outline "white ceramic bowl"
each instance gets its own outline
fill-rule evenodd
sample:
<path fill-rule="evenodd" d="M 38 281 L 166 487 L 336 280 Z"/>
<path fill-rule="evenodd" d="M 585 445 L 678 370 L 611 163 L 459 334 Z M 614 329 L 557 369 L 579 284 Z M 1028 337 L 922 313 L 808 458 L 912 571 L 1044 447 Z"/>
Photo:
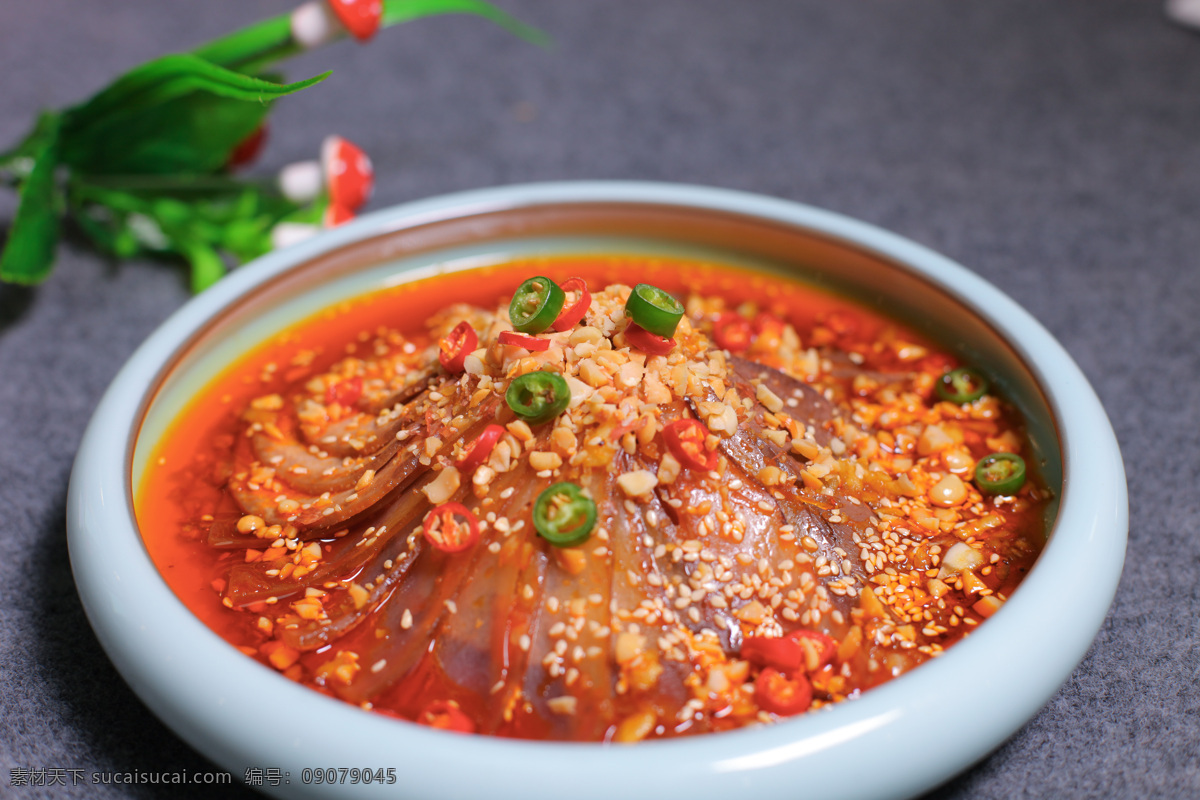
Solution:
<path fill-rule="evenodd" d="M 1083 657 L 1111 602 L 1123 561 L 1127 530 L 1126 486 L 1118 446 L 1102 407 L 1080 370 L 1047 331 L 1006 296 L 962 267 L 910 241 L 845 217 L 784 201 L 723 190 L 666 184 L 585 182 L 518 186 L 450 195 L 384 210 L 248 265 L 185 305 L 140 347 L 103 397 L 83 440 L 71 479 L 68 512 L 69 551 L 78 589 L 97 636 L 123 676 L 149 707 L 190 744 L 239 778 L 250 768 L 279 768 L 284 779 L 266 791 L 283 796 L 394 796 L 465 798 L 780 797 L 902 798 L 933 787 L 976 761 L 1021 727 L 1048 700 Z M 187 397 L 241 350 L 335 299 L 422 275 L 517 255 L 581 250 L 691 253 L 766 265 L 860 297 L 951 343 L 989 371 L 1026 416 L 1045 478 L 1060 496 L 1049 542 L 1030 575 L 1001 611 L 943 656 L 853 701 L 773 726 L 631 746 L 536 743 L 454 735 L 379 717 L 298 686 L 236 651 L 191 615 L 161 579 L 145 550 L 134 520 L 132 495 L 150 446 Z M 305 784 L 303 769 L 328 767 L 395 768 L 397 784 Z"/>

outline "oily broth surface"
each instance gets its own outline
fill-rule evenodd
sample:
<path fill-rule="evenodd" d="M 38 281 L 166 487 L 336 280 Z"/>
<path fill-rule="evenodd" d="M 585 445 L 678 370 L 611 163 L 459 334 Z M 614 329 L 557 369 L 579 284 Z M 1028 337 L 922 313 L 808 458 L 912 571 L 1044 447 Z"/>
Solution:
<path fill-rule="evenodd" d="M 379 328 L 397 329 L 418 344 L 425 343 L 424 320 L 451 303 L 464 302 L 487 308 L 504 301 L 521 281 L 532 275 L 545 275 L 561 282 L 571 276 L 583 277 L 591 287 L 648 282 L 681 296 L 691 294 L 726 298 L 731 308 L 747 300 L 789 322 L 804 336 L 822 319 L 848 320 L 866 341 L 890 331 L 910 342 L 929 346 L 920 336 L 851 302 L 780 277 L 703 262 L 629 256 L 589 256 L 528 259 L 411 282 L 333 306 L 275 336 L 234 363 L 190 403 L 157 446 L 134 499 L 138 522 L 149 553 L 170 587 L 194 614 L 230 643 L 256 658 L 263 634 L 256 628 L 257 615 L 226 608 L 221 601 L 223 577 L 244 551 L 217 551 L 207 546 L 205 517 L 222 504 L 223 492 L 214 478 L 223 468 L 240 425 L 240 413 L 254 397 L 281 390 L 308 375 L 317 374 L 365 343 Z M 377 700 L 376 707 L 410 717 L 421 696 L 447 691 L 444 677 L 424 667 Z M 1003 589 L 1010 592 L 1031 565 L 1040 547 L 1042 528 L 1037 507 L 1020 514 L 1024 536 Z M 303 655 L 302 662 L 312 669 L 325 658 L 324 649 Z M 537 738 L 546 733 L 535 726 L 511 731 L 507 734 Z M 344 639 L 352 644 L 372 626 L 362 626 Z M 296 361 L 304 353 L 316 354 L 310 360 Z"/>

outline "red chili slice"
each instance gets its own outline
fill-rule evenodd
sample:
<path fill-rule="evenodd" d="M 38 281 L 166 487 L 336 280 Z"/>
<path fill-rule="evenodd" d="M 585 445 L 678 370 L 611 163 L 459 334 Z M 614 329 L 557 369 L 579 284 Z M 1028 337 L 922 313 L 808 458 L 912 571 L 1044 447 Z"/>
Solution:
<path fill-rule="evenodd" d="M 746 636 L 743 640 L 741 651 L 741 657 L 759 666 L 770 667 L 786 672 L 793 672 L 803 663 L 804 653 L 801 645 L 795 638 L 787 637 Z"/>
<path fill-rule="evenodd" d="M 420 724 L 447 731 L 463 733 L 475 733 L 476 727 L 472 719 L 463 712 L 457 702 L 451 701 L 436 701 L 427 706 L 418 716 L 416 721 Z"/>
<path fill-rule="evenodd" d="M 807 640 L 813 644 L 817 651 L 817 665 L 810 670 L 805 663 L 806 671 L 815 672 L 825 667 L 833 658 L 837 650 L 837 642 L 826 634 L 820 632 L 803 629 L 798 629 L 788 634 L 787 638 L 797 642 L 802 647 L 801 640 Z"/>
<path fill-rule="evenodd" d="M 542 351 L 546 350 L 550 344 L 549 340 L 513 331 L 504 331 L 499 334 L 498 340 L 501 345 L 518 346 L 533 352 Z"/>
<path fill-rule="evenodd" d="M 751 327 L 753 332 L 756 336 L 760 336 L 766 333 L 776 336 L 781 336 L 786 323 L 781 318 L 770 312 L 762 311 L 757 314 L 751 322 Z"/>
<path fill-rule="evenodd" d="M 464 368 L 465 357 L 477 348 L 478 336 L 468 322 L 462 321 L 445 337 L 439 342 L 439 361 L 446 370 L 452 373 L 462 372 Z"/>
<path fill-rule="evenodd" d="M 741 657 L 757 665 L 774 668 L 789 673 L 801 670 L 811 672 L 819 671 L 832 660 L 837 648 L 836 641 L 821 632 L 799 629 L 780 637 L 748 636 L 744 638 L 741 651 Z M 816 651 L 816 664 L 810 670 L 808 662 L 808 648 L 802 641 L 807 640 Z"/>
<path fill-rule="evenodd" d="M 727 312 L 720 315 L 714 322 L 714 338 L 718 346 L 733 353 L 740 353 L 748 349 L 751 343 L 753 333 L 751 325 L 743 316 L 735 312 Z"/>
<path fill-rule="evenodd" d="M 487 459 L 496 444 L 505 432 L 504 428 L 497 424 L 490 424 L 484 430 L 474 441 L 464 456 L 455 464 L 460 471 L 472 472 Z"/>
<path fill-rule="evenodd" d="M 759 675 L 755 682 L 755 699 L 759 706 L 766 711 L 782 716 L 792 716 L 808 710 L 812 701 L 812 685 L 806 676 L 800 674 L 790 677 L 771 667 L 766 667 Z"/>
<path fill-rule="evenodd" d="M 423 528 L 424 535 L 431 545 L 446 553 L 455 553 L 463 551 L 475 543 L 479 537 L 479 522 L 476 516 L 460 503 L 451 502 L 440 505 L 431 510 L 424 519 Z"/>
<path fill-rule="evenodd" d="M 590 307 L 592 298 L 585 281 L 577 277 L 571 277 L 559 285 L 564 292 L 574 291 L 578 293 L 578 299 L 569 307 L 564 308 L 552 325 L 553 329 L 561 332 L 571 328 L 581 321 Z"/>
<path fill-rule="evenodd" d="M 681 464 L 691 469 L 707 471 L 716 468 L 719 458 L 717 452 L 706 450 L 705 443 L 708 433 L 704 425 L 695 419 L 680 419 L 667 424 L 663 430 L 663 437 L 670 451 Z"/>
<path fill-rule="evenodd" d="M 625 332 L 625 337 L 630 344 L 640 350 L 650 355 L 664 355 L 672 350 L 676 344 L 674 339 L 662 337 L 645 330 L 635 323 L 631 322 Z"/>
<path fill-rule="evenodd" d="M 331 384 L 326 388 L 325 397 L 326 406 L 336 403 L 348 408 L 354 405 L 361 396 L 363 391 L 363 382 L 361 376 L 356 376 Z"/>

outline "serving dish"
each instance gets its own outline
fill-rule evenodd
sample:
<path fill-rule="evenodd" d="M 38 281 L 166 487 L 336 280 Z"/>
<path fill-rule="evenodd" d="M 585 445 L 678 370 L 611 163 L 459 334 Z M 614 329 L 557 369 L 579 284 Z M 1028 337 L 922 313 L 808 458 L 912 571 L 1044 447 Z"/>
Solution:
<path fill-rule="evenodd" d="M 1035 714 L 1080 661 L 1103 619 L 1120 575 L 1127 529 L 1126 489 L 1119 451 L 1104 411 L 1076 365 L 1047 332 L 1013 301 L 962 267 L 907 240 L 844 217 L 788 202 L 724 190 L 663 184 L 590 182 L 518 186 L 450 195 L 380 211 L 245 267 L 181 308 L 139 349 L 115 379 L 87 429 L 72 476 L 67 518 L 72 564 L 89 619 L 114 664 L 148 706 L 192 745 L 240 778 L 248 769 L 279 770 L 279 785 L 262 787 L 282 796 L 372 795 L 438 797 L 573 795 L 592 797 L 672 791 L 703 797 L 750 791 L 763 796 L 793 796 L 798 788 L 838 797 L 908 797 L 938 784 L 985 755 Z M 626 747 L 519 742 L 448 734 L 384 719 L 316 694 L 247 659 L 191 615 L 158 575 L 145 550 L 133 516 L 133 487 L 147 465 L 150 450 L 188 398 L 242 351 L 321 308 L 385 285 L 520 256 L 584 251 L 656 253 L 707 257 L 791 274 L 885 310 L 985 366 L 1027 421 L 1043 478 L 1057 496 L 1049 542 L 1028 578 L 999 613 L 944 656 L 851 702 L 769 727 Z M 310 770 L 333 767 L 396 770 L 396 783 L 317 784 Z"/>

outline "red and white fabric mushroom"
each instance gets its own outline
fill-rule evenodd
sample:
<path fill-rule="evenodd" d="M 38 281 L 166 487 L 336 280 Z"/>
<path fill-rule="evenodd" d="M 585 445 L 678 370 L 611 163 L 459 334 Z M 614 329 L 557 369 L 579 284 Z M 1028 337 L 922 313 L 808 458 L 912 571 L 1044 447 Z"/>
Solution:
<path fill-rule="evenodd" d="M 325 210 L 322 220 L 322 223 L 325 228 L 332 228 L 343 224 L 355 218 L 355 213 L 340 205 L 332 203 Z"/>
<path fill-rule="evenodd" d="M 369 40 L 381 26 L 383 8 L 381 0 L 311 0 L 293 10 L 290 17 L 292 39 L 303 48 L 310 49 L 326 43 L 346 32 L 362 42 Z"/>
<path fill-rule="evenodd" d="M 369 158 L 362 149 L 340 136 L 331 135 L 322 142 L 321 159 L 296 162 L 285 167 L 279 174 L 279 187 L 285 197 L 295 203 L 302 205 L 317 199 L 324 189 L 326 204 L 320 225 L 292 222 L 281 222 L 273 228 L 271 234 L 272 246 L 277 249 L 306 239 L 325 228 L 333 228 L 354 218 L 357 211 L 369 200 L 373 187 L 373 168 Z"/>
<path fill-rule="evenodd" d="M 328 192 L 330 203 L 355 213 L 369 200 L 373 187 L 373 168 L 369 158 L 362 149 L 340 136 L 333 135 L 326 138 L 322 145 L 320 159 L 293 163 L 282 169 L 279 178 L 280 189 L 286 198 L 302 205 L 312 200 L 324 189 Z"/>

